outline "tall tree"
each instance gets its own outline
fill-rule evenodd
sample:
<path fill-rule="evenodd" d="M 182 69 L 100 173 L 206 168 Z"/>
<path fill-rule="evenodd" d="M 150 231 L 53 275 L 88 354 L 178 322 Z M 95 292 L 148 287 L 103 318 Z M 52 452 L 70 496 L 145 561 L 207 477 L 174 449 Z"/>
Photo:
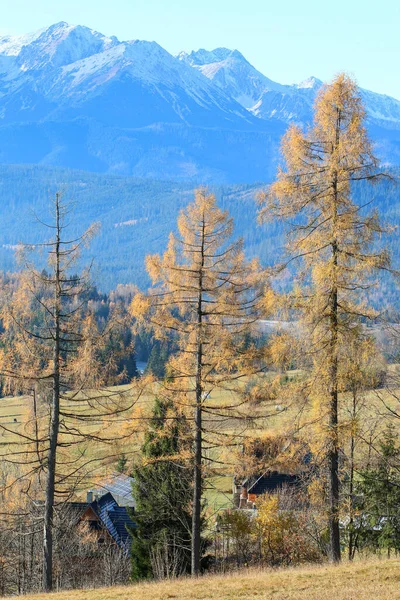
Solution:
<path fill-rule="evenodd" d="M 291 304 L 300 314 L 307 329 L 307 356 L 312 365 L 308 395 L 318 404 L 324 425 L 329 503 L 329 523 L 331 558 L 335 561 L 340 560 L 339 506 L 339 371 L 343 356 L 342 349 L 363 335 L 361 320 L 375 315 L 366 305 L 366 292 L 374 283 L 370 276 L 377 269 L 389 268 L 388 254 L 383 251 L 376 251 L 373 244 L 376 237 L 383 232 L 375 213 L 367 215 L 365 207 L 356 204 L 353 199 L 353 186 L 363 180 L 371 182 L 379 180 L 378 161 L 374 155 L 365 128 L 365 113 L 356 83 L 344 74 L 340 74 L 328 85 L 323 87 L 316 100 L 313 125 L 306 133 L 297 126 L 291 126 L 281 142 L 285 168 L 279 170 L 276 181 L 261 198 L 263 205 L 262 218 L 274 217 L 292 219 L 289 237 L 289 250 L 292 258 L 301 258 L 304 268 L 302 285 L 297 287 L 291 297 Z"/>
<path fill-rule="evenodd" d="M 209 463 L 220 438 L 228 446 L 228 436 L 222 424 L 231 417 L 245 411 L 244 403 L 238 391 L 238 379 L 260 367 L 259 353 L 254 344 L 242 344 L 245 334 L 255 327 L 260 314 L 261 288 L 264 279 L 257 261 L 250 263 L 245 260 L 241 241 L 230 242 L 233 224 L 227 213 L 217 207 L 215 197 L 201 189 L 196 191 L 194 202 L 181 212 L 178 222 L 179 237 L 171 234 L 166 254 L 147 257 L 147 268 L 155 286 L 152 293 L 146 297 L 138 295 L 132 302 L 132 313 L 138 320 L 139 325 L 146 319 L 160 340 L 173 334 L 178 350 L 168 361 L 166 368 L 167 374 L 162 385 L 163 392 L 191 414 L 194 470 L 192 517 L 191 570 L 193 577 L 200 573 L 201 547 L 201 512 L 205 462 Z M 229 401 L 216 401 L 211 394 L 217 389 L 229 392 Z"/>
<path fill-rule="evenodd" d="M 82 249 L 89 241 L 95 228 L 91 228 L 81 236 L 68 236 L 66 218 L 70 211 L 57 193 L 54 202 L 54 221 L 47 226 L 52 233 L 52 238 L 41 246 L 47 256 L 47 270 L 37 270 L 33 263 L 26 262 L 27 270 L 22 274 L 19 286 L 5 304 L 2 316 L 5 329 L 0 357 L 0 369 L 9 392 L 22 393 L 32 400 L 32 416 L 25 429 L 17 431 L 2 424 L 2 430 L 18 439 L 3 447 L 2 459 L 20 467 L 21 472 L 17 479 L 38 477 L 44 489 L 43 540 L 43 590 L 50 591 L 53 586 L 53 526 L 55 505 L 60 498 L 67 499 L 76 492 L 80 483 L 87 473 L 86 467 L 95 463 L 96 459 L 86 458 L 86 452 L 81 446 L 78 458 L 71 453 L 71 449 L 80 447 L 85 440 L 110 441 L 111 434 L 106 426 L 102 432 L 102 421 L 110 422 L 112 415 L 125 413 L 133 403 L 120 393 L 101 388 L 119 380 L 116 373 L 120 356 L 110 348 L 110 334 L 119 324 L 110 320 L 102 331 L 98 328 L 95 317 L 88 308 L 88 274 L 75 275 L 75 268 Z M 97 424 L 86 429 L 86 423 Z"/>

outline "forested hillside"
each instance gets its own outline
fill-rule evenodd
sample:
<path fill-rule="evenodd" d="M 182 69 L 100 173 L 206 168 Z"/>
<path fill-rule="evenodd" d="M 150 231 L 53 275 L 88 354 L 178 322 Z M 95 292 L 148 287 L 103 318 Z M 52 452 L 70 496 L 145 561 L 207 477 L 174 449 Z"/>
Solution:
<path fill-rule="evenodd" d="M 145 255 L 160 251 L 165 246 L 170 231 L 176 229 L 176 219 L 180 209 L 188 204 L 193 197 L 194 186 L 190 183 L 151 180 L 100 174 L 44 166 L 14 166 L 0 165 L 1 218 L 3 223 L 0 253 L 0 268 L 6 270 L 15 269 L 15 251 L 19 242 L 38 243 L 46 234 L 36 218 L 44 219 L 48 216 L 49 200 L 56 191 L 61 191 L 65 201 L 74 203 L 76 217 L 70 231 L 81 229 L 97 220 L 101 225 L 100 231 L 93 241 L 89 256 L 96 256 L 93 274 L 96 283 L 102 291 L 108 291 L 120 283 L 134 283 L 141 287 L 147 286 L 149 282 L 144 269 Z M 253 185 L 249 184 L 222 186 L 210 186 L 210 190 L 215 193 L 219 206 L 224 209 L 228 209 L 234 220 L 236 234 L 244 238 L 246 252 L 249 257 L 258 256 L 263 264 L 270 265 L 284 261 L 284 223 L 277 221 L 260 225 L 257 221 L 258 210 L 256 196 L 267 184 L 261 183 Z M 367 210 L 376 209 L 390 226 L 400 225 L 400 189 L 388 180 L 371 187 L 361 183 L 358 187 L 357 196 L 362 198 Z M 386 282 L 376 294 L 377 303 L 395 302 L 396 297 L 391 283 Z M 396 261 L 400 253 L 395 233 L 387 239 Z M 286 279 L 291 275 L 287 273 L 281 276 Z"/>
<path fill-rule="evenodd" d="M 148 282 L 144 270 L 144 259 L 147 254 L 160 251 L 165 245 L 170 231 L 176 227 L 176 219 L 180 209 L 188 204 L 193 197 L 193 184 L 150 180 L 97 174 L 38 166 L 2 166 L 0 168 L 1 201 L 1 216 L 4 224 L 0 260 L 1 269 L 9 269 L 14 267 L 15 248 L 18 242 L 35 243 L 42 240 L 45 233 L 35 217 L 43 219 L 48 215 L 50 197 L 59 189 L 63 194 L 64 201 L 74 203 L 76 219 L 72 227 L 80 229 L 96 221 L 100 222 L 102 229 L 91 245 L 90 255 L 96 257 L 95 279 L 102 290 L 109 290 L 117 284 L 132 282 L 144 287 Z M 279 248 L 281 244 L 281 228 L 278 224 L 268 225 L 268 239 L 257 222 L 257 209 L 255 198 L 262 185 L 245 185 L 222 187 L 212 186 L 221 207 L 229 210 L 235 221 L 237 234 L 245 236 L 248 255 L 261 255 L 264 262 L 279 260 Z"/>

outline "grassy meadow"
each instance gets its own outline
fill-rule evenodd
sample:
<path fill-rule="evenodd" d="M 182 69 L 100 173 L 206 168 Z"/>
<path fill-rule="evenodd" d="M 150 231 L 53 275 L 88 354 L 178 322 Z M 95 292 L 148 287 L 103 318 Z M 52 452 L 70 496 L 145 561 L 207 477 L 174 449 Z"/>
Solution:
<path fill-rule="evenodd" d="M 110 417 L 83 419 L 91 414 L 91 409 L 84 404 L 63 400 L 64 412 L 73 411 L 78 414 L 78 418 L 63 419 L 71 430 L 79 429 L 92 436 L 91 440 L 60 448 L 60 454 L 65 461 L 75 460 L 84 466 L 85 475 L 80 484 L 81 493 L 77 498 L 83 498 L 86 490 L 114 471 L 118 457 L 123 453 L 131 459 L 139 452 L 147 419 L 151 414 L 155 392 L 145 391 L 138 398 L 138 391 L 133 386 L 127 385 L 107 389 L 102 393 L 104 406 L 119 401 L 118 396 L 122 394 L 122 402 L 126 405 L 133 404 L 128 412 Z M 243 417 L 239 419 L 226 418 L 213 423 L 211 415 L 206 417 L 214 430 L 218 430 L 222 436 L 236 434 L 238 445 L 245 436 L 255 437 L 292 431 L 300 427 L 304 437 L 311 440 L 314 417 L 309 407 L 302 407 L 275 399 L 247 405 L 242 411 Z M 6 430 L 0 428 L 0 457 L 15 449 L 19 438 L 17 434 L 28 434 L 32 416 L 32 401 L 31 397 L 18 396 L 0 398 L 0 423 Z M 209 456 L 218 459 L 208 483 L 207 496 L 208 505 L 213 513 L 232 504 L 232 478 L 234 471 L 234 457 L 232 448 L 222 449 Z M 384 402 L 394 408 L 395 399 L 384 389 L 377 391 L 372 390 L 363 396 L 365 407 L 362 414 L 362 427 L 377 437 L 390 418 Z M 210 402 L 220 406 L 234 404 L 234 392 L 218 391 L 211 396 Z M 348 420 L 351 397 L 344 396 L 342 404 L 342 421 Z M 67 443 L 75 440 L 61 424 L 61 439 Z M 264 380 L 260 377 L 257 383 L 262 390 Z M 297 372 L 288 373 L 289 380 L 296 376 Z M 398 371 L 399 366 L 390 366 L 391 371 Z M 366 449 L 359 445 L 358 452 L 363 453 Z M 272 377 L 266 374 L 264 384 Z M 242 380 L 241 386 L 246 386 L 247 382 Z"/>

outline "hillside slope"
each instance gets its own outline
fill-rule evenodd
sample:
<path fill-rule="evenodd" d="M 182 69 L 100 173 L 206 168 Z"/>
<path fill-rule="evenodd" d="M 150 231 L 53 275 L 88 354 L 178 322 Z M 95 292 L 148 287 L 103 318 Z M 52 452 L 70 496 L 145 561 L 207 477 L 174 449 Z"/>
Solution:
<path fill-rule="evenodd" d="M 148 280 L 145 272 L 144 261 L 147 254 L 163 251 L 166 247 L 170 230 L 176 230 L 176 222 L 179 211 L 193 199 L 193 184 L 187 183 L 165 182 L 36 166 L 10 166 L 0 165 L 0 218 L 2 225 L 0 240 L 0 270 L 12 270 L 16 268 L 15 251 L 19 242 L 36 244 L 45 240 L 49 233 L 36 219 L 48 220 L 51 196 L 60 189 L 63 193 L 65 201 L 74 203 L 74 216 L 71 223 L 70 232 L 73 237 L 94 222 L 99 222 L 101 226 L 99 234 L 95 237 L 85 258 L 95 257 L 94 278 L 104 292 L 121 283 L 134 283 L 140 286 L 147 286 Z M 255 196 L 260 185 L 212 186 L 222 207 L 229 210 L 235 220 L 236 234 L 245 236 L 247 251 L 252 255 L 263 254 L 263 259 L 274 260 L 273 253 L 278 251 L 282 227 L 271 223 L 266 229 L 257 225 L 257 210 Z"/>
<path fill-rule="evenodd" d="M 71 201 L 76 205 L 70 231 L 73 236 L 95 222 L 101 223 L 100 233 L 93 241 L 85 258 L 95 257 L 94 278 L 104 292 L 121 283 L 134 283 L 142 287 L 149 284 L 145 271 L 144 261 L 146 254 L 165 251 L 170 231 L 175 231 L 178 212 L 193 199 L 194 184 L 179 182 L 142 179 L 39 166 L 14 166 L 0 165 L 0 218 L 2 225 L 0 239 L 0 270 L 15 270 L 15 249 L 19 242 L 36 244 L 45 240 L 49 233 L 37 221 L 36 216 L 46 221 L 49 214 L 51 195 L 61 190 L 66 201 Z M 230 212 L 235 222 L 235 235 L 243 237 L 248 257 L 258 256 L 264 265 L 272 265 L 284 259 L 285 225 L 276 221 L 261 226 L 257 221 L 256 194 L 266 184 L 210 185 L 210 190 L 215 193 L 220 206 Z M 400 226 L 400 190 L 384 183 L 373 187 L 360 185 L 358 192 L 368 211 L 377 209 L 384 220 L 394 226 Z M 378 292 L 378 304 L 398 302 L 396 289 L 383 286 Z M 397 231 L 389 239 L 396 265 L 399 265 L 400 249 Z"/>
<path fill-rule="evenodd" d="M 194 580 L 182 580 L 140 584 L 129 587 L 120 587 L 101 589 L 68 591 L 52 595 L 44 595 L 24 596 L 25 600 L 43 600 L 50 597 L 54 600 L 138 600 L 164 600 L 169 598 L 177 600 L 250 600 L 320 600 L 398 600 L 400 596 L 399 580 L 400 560 L 376 560 L 367 562 L 345 563 L 338 566 L 329 565 L 291 569 L 255 571 L 249 570 L 223 576 L 209 576 Z"/>

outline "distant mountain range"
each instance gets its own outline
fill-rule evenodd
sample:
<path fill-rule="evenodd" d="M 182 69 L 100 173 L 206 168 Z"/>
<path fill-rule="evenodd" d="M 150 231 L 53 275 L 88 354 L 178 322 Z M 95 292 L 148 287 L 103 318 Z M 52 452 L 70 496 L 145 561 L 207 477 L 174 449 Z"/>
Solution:
<path fill-rule="evenodd" d="M 73 236 L 96 220 L 102 223 L 101 233 L 94 241 L 89 254 L 96 257 L 95 279 L 104 291 L 120 283 L 132 282 L 144 287 L 149 283 L 144 268 L 144 258 L 149 253 L 162 251 L 166 245 L 169 232 L 175 228 L 178 212 L 193 196 L 193 186 L 204 183 L 209 184 L 221 207 L 229 210 L 235 220 L 236 234 L 244 237 L 246 251 L 249 256 L 259 256 L 265 265 L 281 261 L 284 250 L 284 223 L 274 222 L 262 227 L 257 224 L 257 208 L 254 199 L 258 190 L 274 177 L 278 161 L 280 140 L 290 122 L 306 125 L 312 120 L 312 105 L 322 82 L 313 76 L 300 84 L 284 85 L 272 81 L 255 69 L 238 51 L 224 48 L 171 55 L 155 42 L 136 41 L 122 42 L 84 27 L 60 23 L 26 36 L 0 38 L 0 220 L 0 269 L 15 269 L 14 253 L 20 241 L 33 244 L 43 241 L 48 233 L 35 222 L 35 214 L 45 221 L 49 207 L 49 198 L 59 189 L 76 204 L 76 215 L 72 222 Z M 361 89 L 368 115 L 368 127 L 381 159 L 391 167 L 400 167 L 400 101 Z M 400 225 L 400 204 L 397 190 L 381 183 L 372 190 L 363 184 L 355 191 L 366 205 L 376 207 L 390 224 Z M 397 289 L 384 277 L 381 289 L 374 292 L 374 302 L 379 306 L 397 302 Z M 397 239 L 394 235 L 390 241 L 397 265 L 400 254 Z"/>
<path fill-rule="evenodd" d="M 180 54 L 174 57 L 155 42 L 136 41 L 120 42 L 116 37 L 107 37 L 86 27 L 58 24 L 25 36 L 0 38 L 0 162 L 10 164 L 35 164 L 77 168 L 95 172 L 182 181 L 224 183 L 265 181 L 271 179 L 276 169 L 280 138 L 290 122 L 309 123 L 312 117 L 312 105 L 322 81 L 312 77 L 297 85 L 282 85 L 272 81 L 255 69 L 238 51 L 221 48 Z M 387 96 L 361 90 L 368 115 L 368 127 L 381 158 L 389 165 L 400 165 L 400 101 Z"/>

